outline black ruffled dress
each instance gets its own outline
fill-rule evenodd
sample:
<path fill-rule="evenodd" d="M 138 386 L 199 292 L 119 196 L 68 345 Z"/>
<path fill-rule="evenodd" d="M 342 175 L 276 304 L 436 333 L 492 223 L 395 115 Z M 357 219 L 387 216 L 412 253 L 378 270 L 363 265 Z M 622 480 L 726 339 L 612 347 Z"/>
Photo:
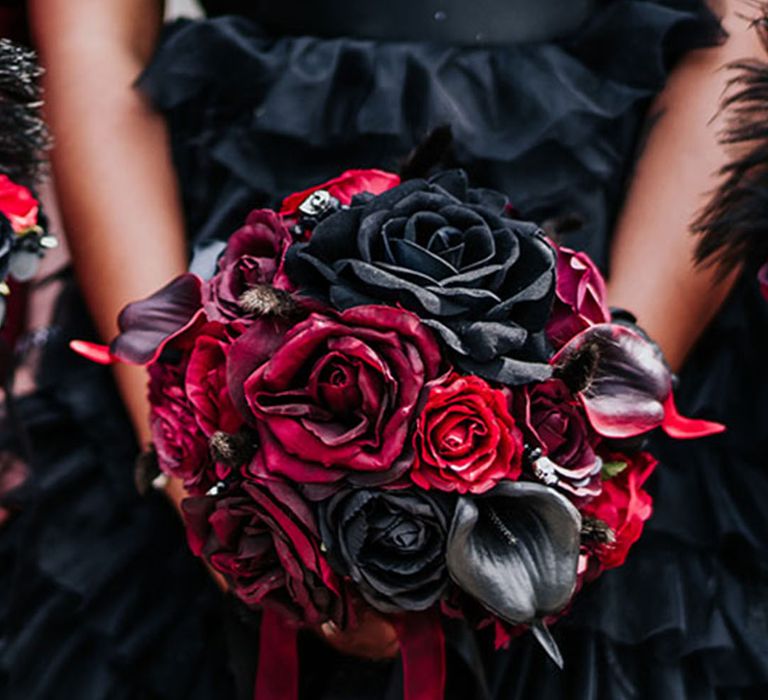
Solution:
<path fill-rule="evenodd" d="M 454 161 L 468 169 L 475 181 L 507 192 L 523 216 L 541 221 L 581 221 L 567 243 L 587 251 L 603 264 L 646 108 L 683 52 L 718 42 L 719 28 L 700 0 L 398 0 L 357 2 L 208 0 L 209 19 L 169 25 L 139 86 L 168 118 L 193 251 L 202 266 L 213 241 L 233 233 L 247 212 L 353 167 L 395 169 L 432 128 L 449 123 L 455 136 Z M 59 301 L 57 323 L 48 333 L 37 393 L 15 402 L 0 436 L 0 451 L 25 457 L 31 474 L 22 487 L 1 497 L 11 516 L 0 531 L 0 697 L 12 700 L 250 698 L 258 650 L 254 625 L 223 597 L 188 550 L 177 517 L 159 494 L 139 497 L 133 483 L 134 439 L 106 371 L 72 355 L 65 342 L 91 333 L 74 286 Z M 702 700 L 765 697 L 768 667 L 768 309 L 753 279 L 744 279 L 699 344 L 680 379 L 679 404 L 686 413 L 728 423 L 726 435 L 680 444 L 656 437 L 652 447 L 662 462 L 651 483 L 656 511 L 624 567 L 609 572 L 582 593 L 571 614 L 553 628 L 566 662 L 560 673 L 528 635 L 514 641 L 509 650 L 493 653 L 490 638 L 453 635 L 447 694 L 452 698 L 533 698 Z M 343 659 L 307 634 L 301 652 L 302 698 L 398 698 L 402 694 L 399 664 Z"/>

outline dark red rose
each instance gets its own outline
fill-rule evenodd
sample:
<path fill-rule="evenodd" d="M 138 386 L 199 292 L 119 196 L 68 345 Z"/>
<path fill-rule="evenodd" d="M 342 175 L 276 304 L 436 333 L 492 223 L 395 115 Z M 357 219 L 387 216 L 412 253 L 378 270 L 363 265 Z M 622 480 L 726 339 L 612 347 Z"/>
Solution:
<path fill-rule="evenodd" d="M 580 401 L 574 397 L 561 380 L 555 379 L 524 388 L 526 425 L 530 433 L 531 444 L 540 447 L 547 458 L 546 468 L 554 473 L 540 475 L 548 484 L 564 490 L 580 498 L 598 495 L 601 489 L 601 462 L 597 457 L 592 445 L 595 437 L 590 428 Z"/>
<path fill-rule="evenodd" d="M 9 220 L 15 233 L 20 233 L 37 225 L 39 212 L 39 203 L 28 188 L 15 183 L 6 175 L 0 173 L 0 210 Z"/>
<path fill-rule="evenodd" d="M 341 175 L 326 182 L 297 193 L 291 195 L 283 201 L 280 213 L 285 216 L 295 216 L 299 206 L 311 195 L 319 190 L 325 190 L 332 196 L 339 200 L 342 205 L 349 205 L 355 195 L 366 193 L 377 195 L 400 184 L 400 179 L 398 175 L 375 169 L 368 170 L 348 170 Z"/>
<path fill-rule="evenodd" d="M 523 436 L 507 408 L 508 399 L 504 391 L 493 388 L 478 377 L 452 374 L 431 386 L 424 410 L 418 420 L 414 441 L 416 453 L 411 479 L 424 489 L 436 488 L 445 491 L 482 493 L 492 488 L 502 479 L 516 479 L 521 471 Z"/>
<path fill-rule="evenodd" d="M 151 405 L 150 422 L 152 439 L 158 458 L 158 465 L 163 473 L 182 480 L 187 490 L 193 493 L 204 492 L 216 480 L 210 459 L 207 440 L 196 421 L 193 409 L 184 389 L 184 376 L 185 366 L 165 363 L 155 363 L 149 367 L 150 380 L 149 395 Z"/>
<path fill-rule="evenodd" d="M 246 316 L 238 301 L 244 292 L 256 285 L 269 285 L 288 292 L 293 289 L 283 270 L 284 256 L 293 239 L 278 214 L 270 210 L 254 210 L 248 217 L 244 226 L 231 237 L 219 262 L 219 271 L 212 279 L 204 284 L 202 290 L 203 305 L 209 319 L 224 321 Z"/>
<path fill-rule="evenodd" d="M 212 321 L 200 329 L 188 361 L 185 382 L 186 392 L 198 424 L 205 435 L 209 437 L 218 430 L 231 434 L 239 431 L 245 420 L 236 409 L 230 396 L 227 381 L 227 357 L 232 343 L 240 334 L 242 328 L 235 324 L 226 325 Z"/>
<path fill-rule="evenodd" d="M 603 568 L 608 569 L 620 566 L 624 563 L 630 548 L 640 538 L 645 523 L 652 514 L 652 498 L 642 487 L 658 463 L 652 455 L 646 452 L 641 452 L 633 455 L 613 454 L 605 456 L 606 461 L 626 462 L 628 466 L 616 476 L 603 482 L 603 488 L 601 494 L 582 508 L 582 514 L 598 519 L 611 528 L 616 541 L 596 546 L 594 553 Z"/>
<path fill-rule="evenodd" d="M 314 499 L 339 488 L 344 480 L 361 487 L 389 483 L 403 474 L 412 464 L 411 430 L 425 384 L 438 376 L 441 360 L 438 346 L 431 332 L 412 314 L 391 307 L 363 305 L 334 316 L 315 314 L 292 328 L 269 360 L 257 368 L 244 382 L 245 398 L 254 416 L 262 447 L 250 468 L 257 475 L 279 474 L 303 485 L 326 485 L 308 489 Z M 273 342 L 260 334 L 249 337 L 254 345 Z"/>
<path fill-rule="evenodd" d="M 320 539 L 315 519 L 308 505 L 295 490 L 284 482 L 270 480 L 260 484 L 245 482 L 218 497 L 206 496 L 185 499 L 182 504 L 189 545 L 194 553 L 205 558 L 214 569 L 225 576 L 237 596 L 250 607 L 265 606 L 278 608 L 293 619 L 310 624 L 318 624 L 338 616 L 341 610 L 338 584 L 320 549 Z"/>
<path fill-rule="evenodd" d="M 562 247 L 557 247 L 557 273 L 555 298 L 551 315 L 547 325 L 547 335 L 555 347 L 559 348 L 584 329 L 592 325 L 610 321 L 610 314 L 607 306 L 605 283 L 602 275 L 590 258 L 585 254 Z"/>

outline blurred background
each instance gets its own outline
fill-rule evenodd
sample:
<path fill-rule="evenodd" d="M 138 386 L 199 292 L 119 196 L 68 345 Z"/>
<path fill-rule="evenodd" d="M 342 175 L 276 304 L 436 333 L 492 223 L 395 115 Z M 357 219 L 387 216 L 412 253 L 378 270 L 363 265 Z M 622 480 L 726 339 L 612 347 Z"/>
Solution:
<path fill-rule="evenodd" d="M 201 14 L 199 6 L 196 0 L 167 0 L 166 5 L 166 13 L 168 17 L 187 16 L 197 16 Z"/>

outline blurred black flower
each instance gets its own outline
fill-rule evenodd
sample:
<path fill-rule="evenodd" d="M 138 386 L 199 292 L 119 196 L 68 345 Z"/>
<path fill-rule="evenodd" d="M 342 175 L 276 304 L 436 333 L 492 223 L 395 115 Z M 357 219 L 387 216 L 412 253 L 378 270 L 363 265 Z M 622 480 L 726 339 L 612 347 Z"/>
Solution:
<path fill-rule="evenodd" d="M 547 346 L 543 331 L 551 310 L 554 287 L 556 254 L 536 225 L 507 218 L 507 198 L 493 190 L 469 189 L 465 173 L 453 170 L 428 180 L 411 180 L 368 201 L 333 214 L 318 225 L 308 243 L 295 244 L 287 254 L 287 273 L 294 283 L 339 308 L 378 303 L 398 304 L 418 315 L 439 334 L 453 352 L 456 363 L 466 371 L 507 384 L 521 384 L 548 378 Z"/>
<path fill-rule="evenodd" d="M 13 246 L 15 238 L 15 234 L 9 219 L 0 212 L 0 281 L 4 281 L 8 275 L 11 257 L 13 250 Z"/>

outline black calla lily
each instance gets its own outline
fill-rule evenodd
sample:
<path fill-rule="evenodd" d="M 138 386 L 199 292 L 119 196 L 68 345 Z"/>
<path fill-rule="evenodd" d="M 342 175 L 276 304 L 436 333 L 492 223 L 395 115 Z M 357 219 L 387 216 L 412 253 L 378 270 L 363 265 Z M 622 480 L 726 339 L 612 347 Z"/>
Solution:
<path fill-rule="evenodd" d="M 556 646 L 541 622 L 543 618 L 561 611 L 568 603 L 575 591 L 580 543 L 581 518 L 577 510 L 568 499 L 551 488 L 535 483 L 505 481 L 481 497 L 459 497 L 448 537 L 446 558 L 449 574 L 456 584 L 501 619 L 513 624 L 531 624 L 538 639 L 557 663 L 563 662 Z"/>

